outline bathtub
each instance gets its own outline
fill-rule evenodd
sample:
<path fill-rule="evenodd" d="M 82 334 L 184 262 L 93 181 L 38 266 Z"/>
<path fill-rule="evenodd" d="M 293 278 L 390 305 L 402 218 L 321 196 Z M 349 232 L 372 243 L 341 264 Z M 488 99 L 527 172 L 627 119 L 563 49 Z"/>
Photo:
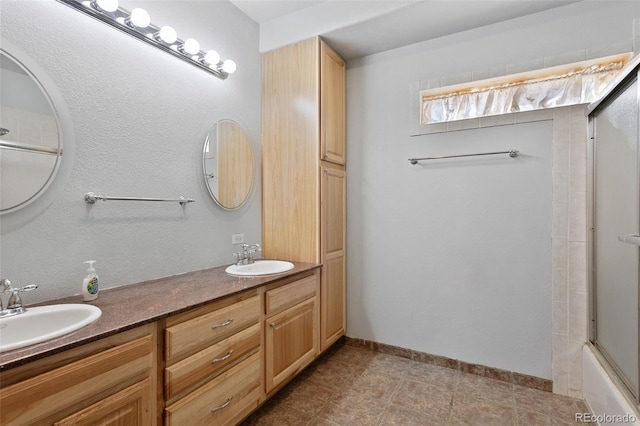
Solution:
<path fill-rule="evenodd" d="M 594 416 L 593 420 L 597 421 L 599 425 L 629 425 L 640 426 L 640 413 L 634 409 L 633 403 L 627 399 L 608 374 L 601 362 L 599 356 L 595 353 L 596 349 L 592 345 L 586 344 L 583 347 L 583 395 L 586 402 Z"/>

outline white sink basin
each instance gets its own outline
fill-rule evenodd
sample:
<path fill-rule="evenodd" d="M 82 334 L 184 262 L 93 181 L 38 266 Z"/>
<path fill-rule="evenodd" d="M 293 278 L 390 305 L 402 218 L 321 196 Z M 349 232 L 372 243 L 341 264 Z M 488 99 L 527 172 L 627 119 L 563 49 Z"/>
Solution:
<path fill-rule="evenodd" d="M 293 268 L 294 266 L 291 262 L 276 260 L 258 260 L 253 263 L 244 265 L 232 265 L 226 268 L 226 272 L 232 275 L 245 276 L 255 276 L 275 274 L 287 271 Z"/>
<path fill-rule="evenodd" d="M 102 311 L 97 307 L 92 305 L 78 304 L 59 304 L 53 305 L 27 308 L 26 312 L 9 317 L 0 319 L 0 352 L 11 350 L 46 341 L 75 331 L 87 325 L 101 317 Z"/>

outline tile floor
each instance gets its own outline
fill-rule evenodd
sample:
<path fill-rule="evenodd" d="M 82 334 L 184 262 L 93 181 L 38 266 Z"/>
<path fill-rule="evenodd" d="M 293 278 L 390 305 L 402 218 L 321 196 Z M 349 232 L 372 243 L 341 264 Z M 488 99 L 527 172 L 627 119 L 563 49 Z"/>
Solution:
<path fill-rule="evenodd" d="M 587 412 L 587 406 L 579 400 L 428 364 L 345 345 L 337 345 L 310 366 L 255 413 L 243 422 L 243 426 L 256 425 L 328 425 L 349 426 L 372 425 L 481 425 L 494 426 L 507 425 L 516 426 L 565 425 L 574 423 L 576 413 Z"/>

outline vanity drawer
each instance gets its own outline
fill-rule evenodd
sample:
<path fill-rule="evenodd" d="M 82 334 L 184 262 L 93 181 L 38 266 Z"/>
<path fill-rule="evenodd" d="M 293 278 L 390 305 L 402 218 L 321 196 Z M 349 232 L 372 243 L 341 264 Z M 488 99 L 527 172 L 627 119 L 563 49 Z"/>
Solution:
<path fill-rule="evenodd" d="M 260 314 L 260 305 L 258 295 L 250 298 L 199 316 L 167 328 L 165 332 L 165 356 L 168 364 L 179 357 L 193 352 L 199 349 L 204 348 L 252 325 L 258 323 Z"/>
<path fill-rule="evenodd" d="M 265 299 L 267 316 L 274 314 L 316 295 L 317 287 L 317 275 L 315 274 L 275 289 L 267 291 Z"/>
<path fill-rule="evenodd" d="M 259 354 L 254 354 L 249 358 L 225 372 L 172 405 L 165 409 L 165 422 L 166 426 L 179 425 L 233 425 L 237 423 L 257 407 L 260 393 L 261 371 L 261 359 Z"/>
<path fill-rule="evenodd" d="M 172 365 L 165 370 L 165 399 L 170 400 L 196 386 L 206 382 L 253 353 L 259 351 L 260 341 L 260 325 L 256 324 L 183 360 Z"/>

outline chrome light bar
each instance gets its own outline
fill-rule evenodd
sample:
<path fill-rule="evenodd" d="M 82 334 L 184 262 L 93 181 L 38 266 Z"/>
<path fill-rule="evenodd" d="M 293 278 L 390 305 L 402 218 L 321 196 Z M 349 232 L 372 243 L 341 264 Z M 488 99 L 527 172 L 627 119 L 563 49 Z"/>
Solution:
<path fill-rule="evenodd" d="M 130 35 L 178 58 L 212 74 L 221 79 L 225 79 L 237 69 L 234 61 L 229 59 L 222 61 L 218 53 L 214 50 L 202 51 L 197 41 L 193 39 L 183 40 L 177 37 L 177 33 L 172 27 L 166 26 L 160 28 L 151 23 L 149 14 L 143 9 L 139 8 L 134 9 L 130 12 L 118 6 L 118 0 L 56 0 L 59 2 Z"/>

